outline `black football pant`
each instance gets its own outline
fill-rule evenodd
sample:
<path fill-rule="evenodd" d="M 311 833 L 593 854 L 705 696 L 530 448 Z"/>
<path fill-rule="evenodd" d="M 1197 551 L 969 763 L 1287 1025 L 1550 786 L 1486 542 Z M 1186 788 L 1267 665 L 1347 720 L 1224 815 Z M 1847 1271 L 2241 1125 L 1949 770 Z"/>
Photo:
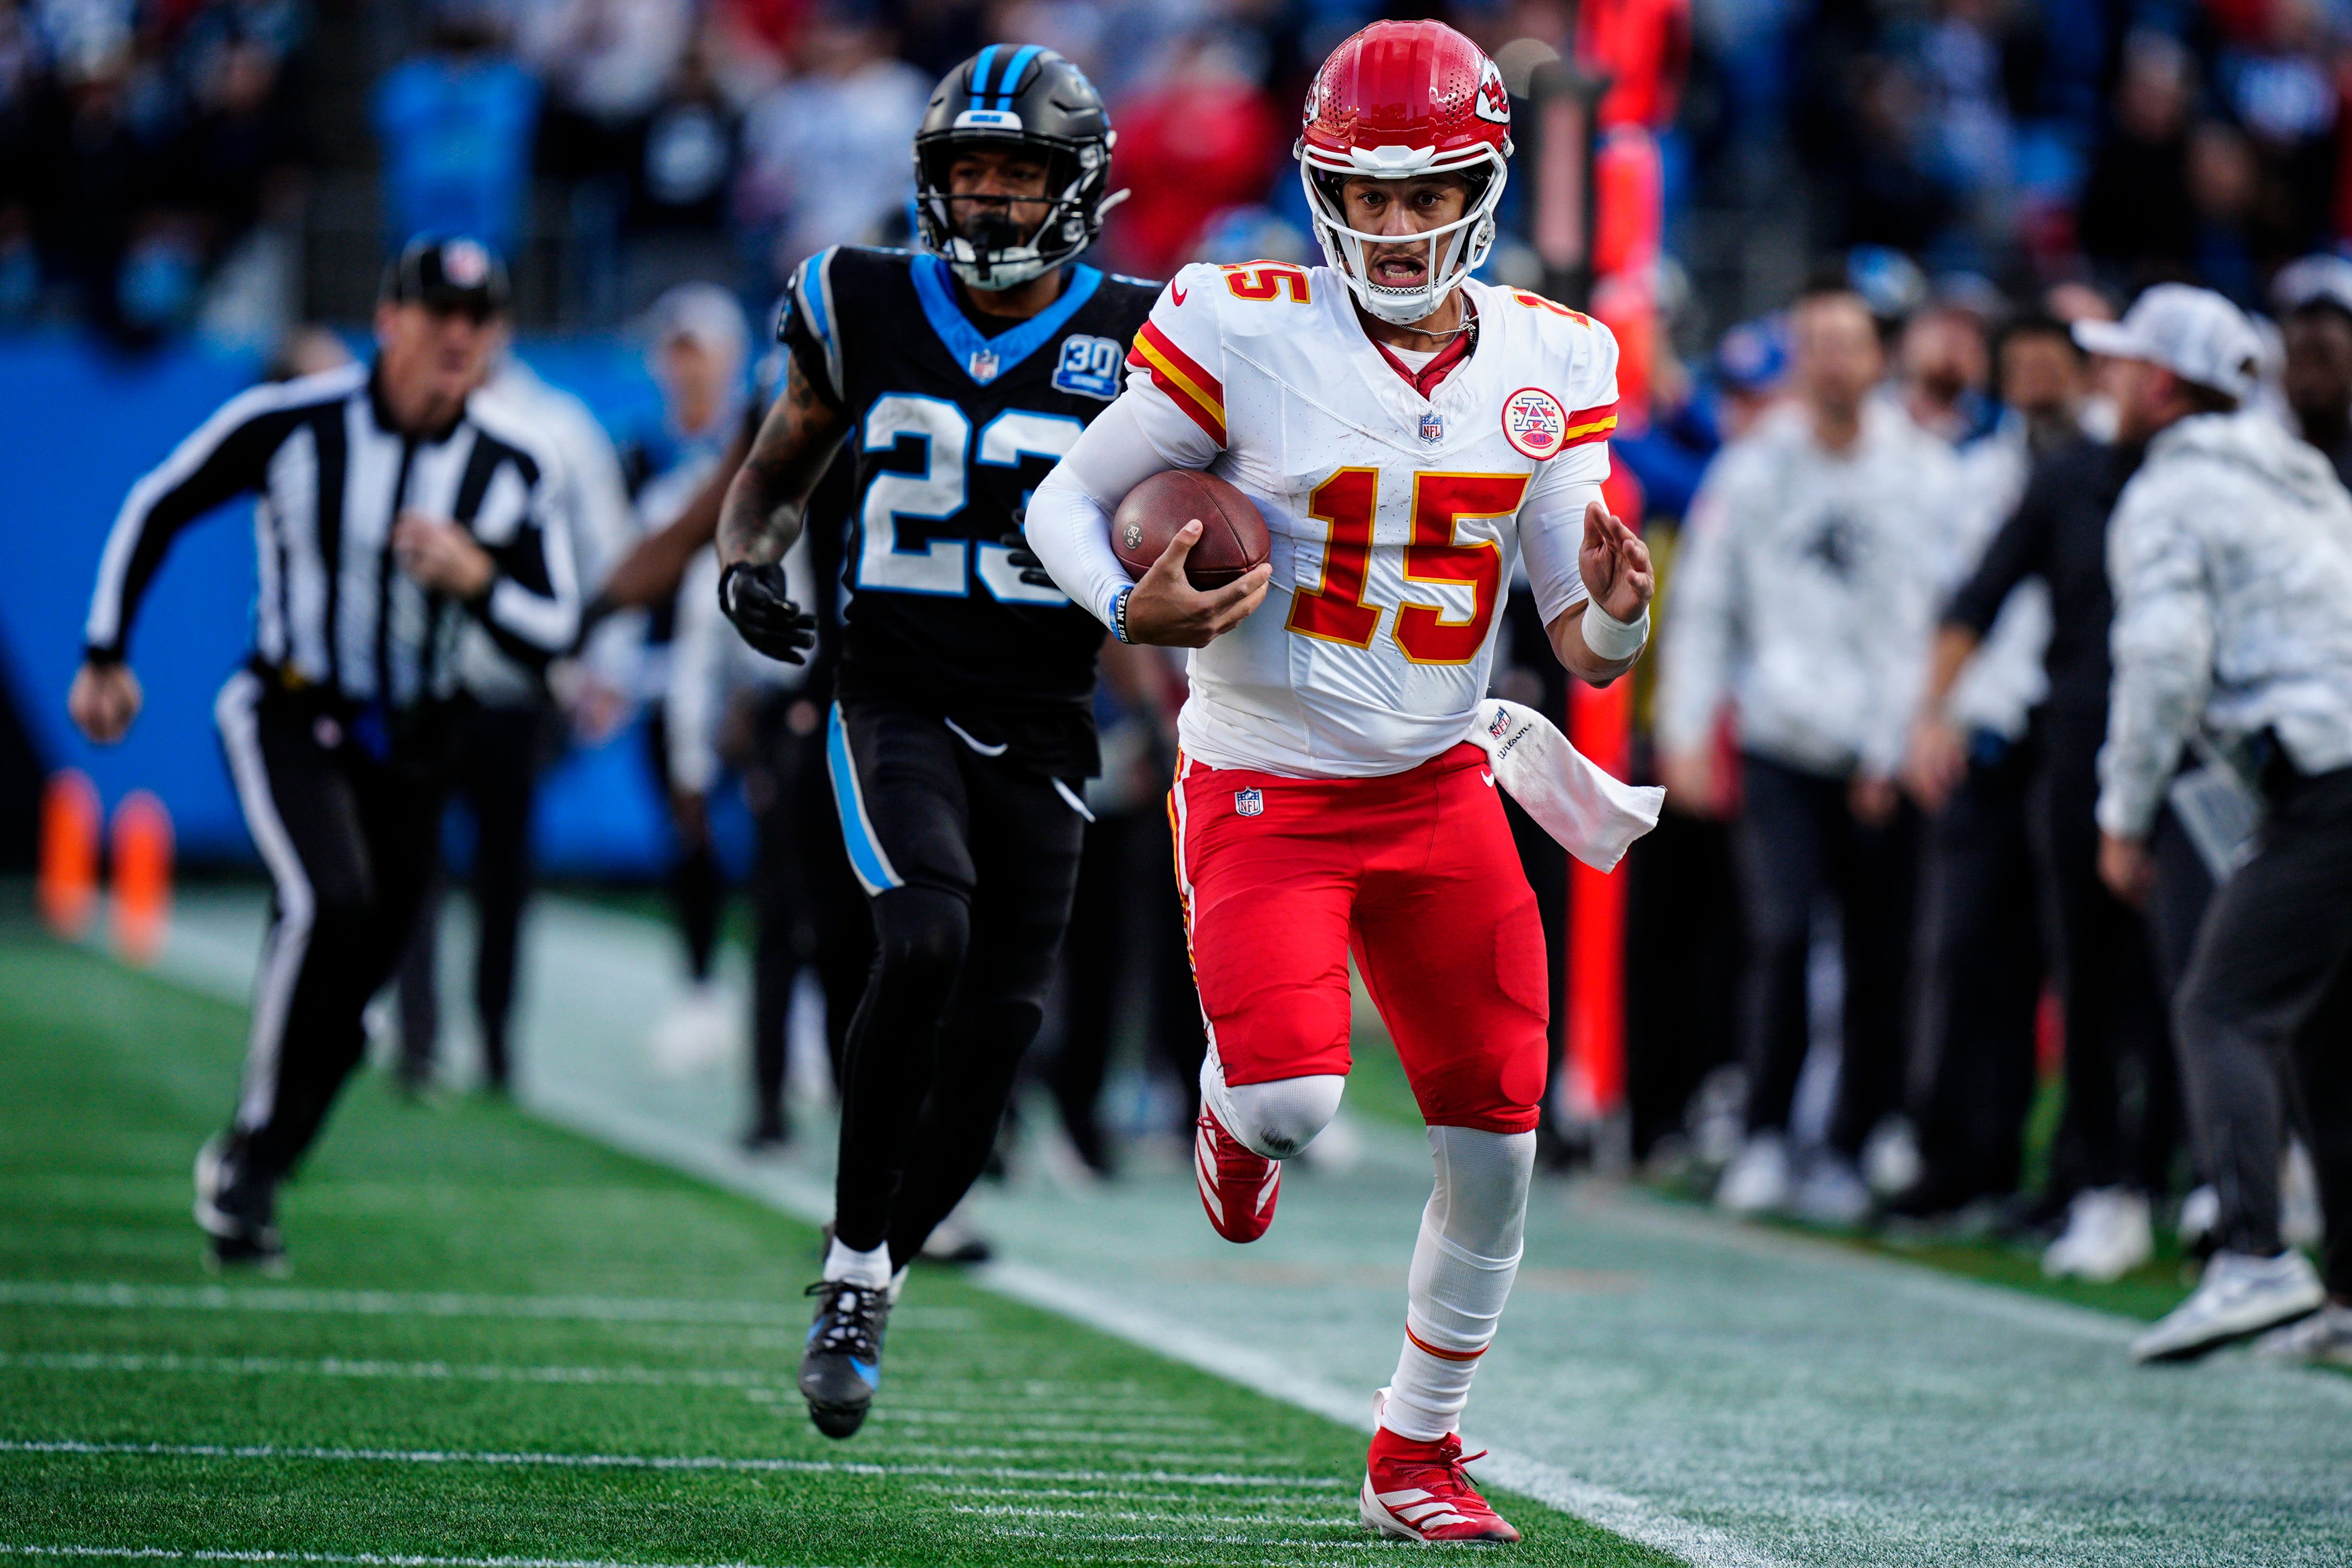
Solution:
<path fill-rule="evenodd" d="M 1021 1057 L 1037 1030 L 1076 881 L 1085 819 L 1072 787 L 1027 770 L 1008 755 L 986 755 L 933 711 L 866 700 L 836 703 L 829 723 L 826 757 L 849 862 L 871 900 L 878 952 L 847 1041 L 836 1193 L 836 1236 L 861 1252 L 888 1243 L 894 1268 L 908 1261 L 977 1178 L 992 1146 Z"/>
<path fill-rule="evenodd" d="M 715 846 L 707 834 L 691 843 L 677 842 L 667 879 L 673 912 L 686 948 L 689 977 L 698 985 L 709 979 L 727 896 L 727 879 Z M 675 791 L 669 771 L 667 718 L 663 703 L 649 703 L 644 732 L 649 762 L 666 806 Z"/>
<path fill-rule="evenodd" d="M 2309 777 L 2287 775 L 2273 791 L 2271 810 L 2253 858 L 2218 888 L 2207 912 L 2173 1011 L 2200 1160 L 2221 1199 L 2220 1245 L 2232 1250 L 2267 1257 L 2279 1252 L 2279 1183 L 2287 1087 L 2299 1089 L 2327 1229 L 2326 1276 L 2332 1293 L 2352 1301 L 2352 778 L 2347 768 Z"/>
<path fill-rule="evenodd" d="M 2188 927 L 2171 944 L 2185 957 L 2207 880 L 2190 848 L 2172 832 L 2160 836 L 2162 873 L 2156 899 L 2147 917 L 2125 905 L 2101 881 L 2097 869 L 2096 755 L 2105 733 L 2105 708 L 2077 713 L 2055 705 L 2045 713 L 2042 753 L 2029 793 L 2030 823 L 2045 924 L 2050 931 L 2063 1015 L 2065 1104 L 2052 1152 L 2050 1194 L 2062 1200 L 2084 1188 L 2126 1185 L 2155 1194 L 2166 1191 L 2179 1126 L 2179 1096 L 2166 1001 L 2168 991 L 2158 933 L 2168 918 Z"/>
<path fill-rule="evenodd" d="M 534 880 L 530 835 L 538 783 L 555 717 L 546 706 L 499 707 L 467 701 L 452 709 L 453 793 L 470 810 L 475 827 L 470 888 L 478 919 L 474 994 L 486 1079 L 494 1088 L 506 1088 L 510 1075 L 509 1032 L 515 994 L 522 919 Z M 439 1029 L 437 967 L 439 918 L 448 879 L 436 864 L 398 975 L 402 1077 L 419 1085 L 432 1077 Z"/>
<path fill-rule="evenodd" d="M 1828 1141 L 1840 1152 L 1854 1157 L 1881 1117 L 1896 1108 L 1904 1073 L 1904 1003 L 1911 944 L 1915 825 L 1906 806 L 1883 827 L 1865 826 L 1850 813 L 1846 780 L 1810 774 L 1751 754 L 1743 759 L 1743 805 L 1735 834 L 1748 931 L 1742 998 L 1743 1026 L 1749 1087 L 1746 1122 L 1750 1131 L 1784 1131 L 1811 1039 L 1807 982 L 1815 903 L 1823 893 L 1833 895 L 1841 912 L 1844 978 L 1842 1067 Z"/>
<path fill-rule="evenodd" d="M 1671 810 L 1628 850 L 1626 1023 L 1628 1035 L 1627 1085 L 1634 1158 L 1646 1161 L 1663 1138 L 1685 1131 L 1686 1114 L 1704 1079 L 1719 1065 L 1736 1058 L 1739 1039 L 1739 998 L 1745 937 L 1731 827 Z"/>
<path fill-rule="evenodd" d="M 315 1139 L 336 1095 L 365 1048 L 362 1012 L 373 994 L 390 976 L 415 926 L 417 907 L 434 864 L 443 799 L 436 742 L 416 742 L 436 756 L 411 768 L 375 760 L 359 750 L 337 718 L 266 688 L 262 678 L 242 671 L 223 688 L 215 713 L 247 825 L 273 881 L 272 912 L 257 978 L 248 1054 L 234 1123 L 251 1169 L 271 1181 L 292 1170 Z"/>
<path fill-rule="evenodd" d="M 1927 1184 L 1955 1203 L 2012 1192 L 2017 1184 L 2024 1124 L 2033 1089 L 2035 1023 L 2043 971 L 2027 821 L 2029 749 L 1988 742 L 1941 812 L 1927 823 L 1920 891 L 1916 1031 L 1905 1098 L 1917 1131 Z"/>
<path fill-rule="evenodd" d="M 752 1058 L 756 1132 L 783 1136 L 789 1014 L 793 990 L 802 971 L 814 964 L 825 1001 L 829 1058 L 838 1082 L 850 1024 L 868 981 L 874 948 L 871 914 L 846 858 L 826 775 L 824 712 L 797 694 L 776 693 L 763 699 L 754 716 L 756 755 L 745 770 L 744 788 L 757 830 Z"/>

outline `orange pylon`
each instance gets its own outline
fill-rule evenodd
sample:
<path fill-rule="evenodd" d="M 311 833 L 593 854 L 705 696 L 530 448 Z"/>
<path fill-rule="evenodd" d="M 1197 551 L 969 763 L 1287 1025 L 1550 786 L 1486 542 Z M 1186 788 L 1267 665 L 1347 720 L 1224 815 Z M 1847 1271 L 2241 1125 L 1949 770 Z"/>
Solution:
<path fill-rule="evenodd" d="M 171 915 L 173 835 L 167 810 L 152 793 L 138 789 L 122 799 L 112 816 L 110 840 L 112 880 L 111 932 L 115 951 L 126 961 L 144 967 L 161 952 Z"/>
<path fill-rule="evenodd" d="M 43 795 L 37 894 L 42 918 L 57 934 L 77 941 L 87 933 L 94 917 L 98 885 L 101 807 L 93 781 L 78 770 L 63 769 L 49 775 Z"/>

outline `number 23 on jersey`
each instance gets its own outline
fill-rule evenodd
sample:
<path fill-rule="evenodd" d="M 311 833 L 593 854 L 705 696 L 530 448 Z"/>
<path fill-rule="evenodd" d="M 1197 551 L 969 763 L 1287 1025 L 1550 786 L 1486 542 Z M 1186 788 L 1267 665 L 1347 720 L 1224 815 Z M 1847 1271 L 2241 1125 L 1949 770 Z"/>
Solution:
<path fill-rule="evenodd" d="M 1511 516 L 1517 511 L 1530 481 L 1526 474 L 1420 472 L 1413 476 L 1411 534 L 1402 551 L 1402 575 L 1407 584 L 1468 584 L 1473 590 L 1473 608 L 1467 619 L 1452 619 L 1443 605 L 1403 598 L 1394 607 L 1393 638 L 1407 660 L 1421 664 L 1467 664 L 1483 647 L 1504 588 L 1502 551 L 1496 540 L 1459 541 L 1459 524 L 1465 520 Z M 1384 609 L 1368 598 L 1381 471 L 1370 468 L 1344 468 L 1325 479 L 1309 496 L 1308 513 L 1327 527 L 1321 582 L 1297 588 L 1286 626 L 1290 632 L 1369 649 L 1378 631 Z"/>

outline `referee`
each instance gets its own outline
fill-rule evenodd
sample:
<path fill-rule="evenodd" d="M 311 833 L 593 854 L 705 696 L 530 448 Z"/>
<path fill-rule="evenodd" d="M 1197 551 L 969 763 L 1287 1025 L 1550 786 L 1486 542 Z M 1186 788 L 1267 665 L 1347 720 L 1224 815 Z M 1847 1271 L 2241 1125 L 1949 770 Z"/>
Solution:
<path fill-rule="evenodd" d="M 508 284 L 500 261 L 473 239 L 419 237 L 386 270 L 375 315 L 375 361 L 250 390 L 233 399 L 131 489 L 108 539 L 86 627 L 86 657 L 68 700 L 72 719 L 93 742 L 119 742 L 137 715 L 142 693 L 126 661 L 130 623 L 175 535 L 232 498 L 255 494 L 259 579 L 251 656 L 221 690 L 215 711 L 240 805 L 275 886 L 241 1094 L 229 1128 L 197 1157 L 195 1213 L 220 1265 L 278 1263 L 275 1187 L 308 1149 L 364 1045 L 362 1008 L 396 963 L 434 858 L 447 772 L 446 704 L 457 689 L 456 643 L 469 620 L 513 657 L 538 668 L 572 641 L 579 615 L 568 536 L 548 515 L 562 472 L 534 432 L 475 398 L 505 337 Z"/>

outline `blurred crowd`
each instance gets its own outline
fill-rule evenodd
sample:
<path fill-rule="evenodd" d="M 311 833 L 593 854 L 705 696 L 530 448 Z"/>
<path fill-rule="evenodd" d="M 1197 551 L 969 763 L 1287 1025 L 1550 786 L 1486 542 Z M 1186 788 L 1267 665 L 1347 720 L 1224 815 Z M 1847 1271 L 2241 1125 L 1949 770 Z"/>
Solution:
<path fill-rule="evenodd" d="M 756 305 L 801 258 L 832 242 L 894 242 L 907 234 L 908 138 L 937 75 L 987 38 L 1022 37 L 1061 50 L 1100 85 L 1120 127 L 1117 180 L 1132 193 L 1112 216 L 1101 260 L 1150 277 L 1209 248 L 1299 253 L 1307 227 L 1288 159 L 1292 114 L 1314 60 L 1382 6 L 1358 0 L 0 0 L 0 321 L 70 311 L 132 338 L 269 308 L 302 314 L 300 256 L 248 254 L 257 228 L 292 246 L 325 218 L 303 175 L 355 177 L 387 238 L 431 228 L 478 234 L 520 258 L 535 246 L 560 250 L 567 324 L 617 324 L 676 280 L 718 276 Z M 2319 0 L 2155 0 L 2125 7 L 2063 0 L 1948 0 L 1906 6 L 1824 0 L 1616 0 L 1583 10 L 1554 0 L 1463 0 L 1435 8 L 1498 58 L 1516 92 L 1541 62 L 1580 52 L 1608 66 L 1611 29 L 1642 34 L 1644 77 L 1686 87 L 1603 107 L 1660 134 L 1673 274 L 1698 283 L 1711 329 L 1748 310 L 1773 246 L 1795 258 L 1872 245 L 2019 291 L 2077 278 L 2126 292 L 2161 277 L 2191 276 L 2251 306 L 2278 266 L 2352 229 L 2352 162 L 2345 159 L 2347 18 Z M 1505 244 L 1490 267 L 1527 270 L 1526 248 Z"/>

